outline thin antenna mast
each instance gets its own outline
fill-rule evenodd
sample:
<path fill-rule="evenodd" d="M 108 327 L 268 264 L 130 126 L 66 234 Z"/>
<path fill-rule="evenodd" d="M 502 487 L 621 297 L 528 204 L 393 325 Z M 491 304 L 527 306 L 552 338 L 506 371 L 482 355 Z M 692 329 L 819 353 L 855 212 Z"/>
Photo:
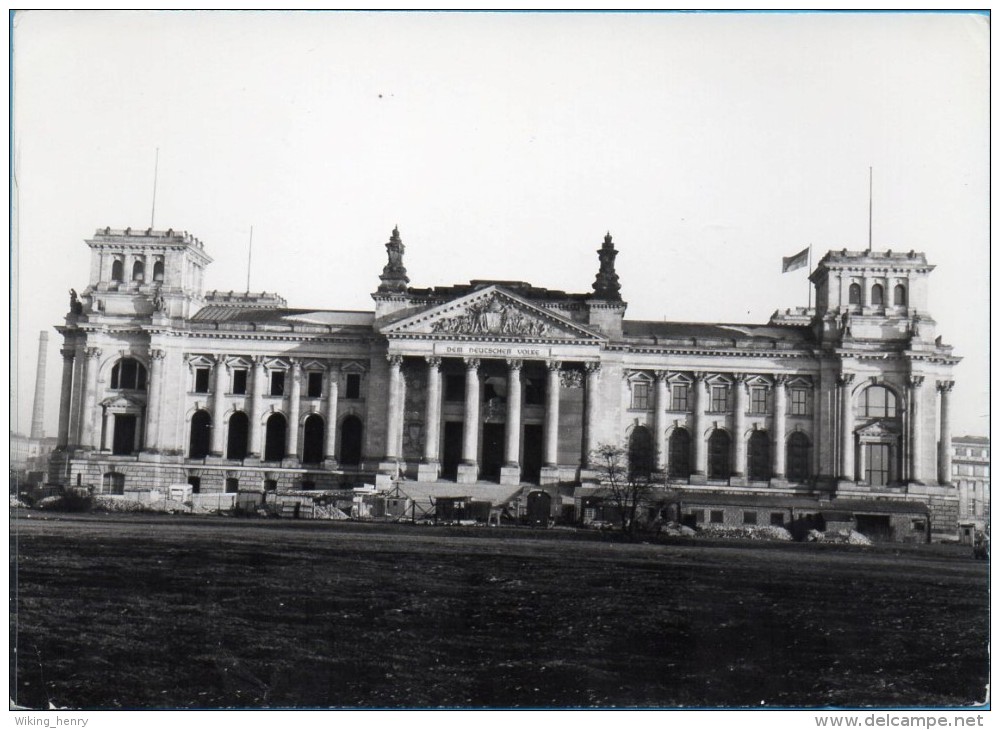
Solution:
<path fill-rule="evenodd" d="M 159 149 L 157 146 L 154 167 L 154 174 L 152 198 L 151 221 L 150 228 L 152 229 L 155 224 L 155 208 L 158 171 L 158 155 Z"/>
<path fill-rule="evenodd" d="M 250 289 L 250 275 L 252 252 L 253 226 L 251 224 L 250 230 L 248 252 L 248 260 L 247 281 L 247 285 L 246 292 L 249 293 Z"/>
<path fill-rule="evenodd" d="M 871 253 L 872 249 L 872 168 L 870 165 L 869 170 L 869 228 L 868 249 L 868 253 Z"/>

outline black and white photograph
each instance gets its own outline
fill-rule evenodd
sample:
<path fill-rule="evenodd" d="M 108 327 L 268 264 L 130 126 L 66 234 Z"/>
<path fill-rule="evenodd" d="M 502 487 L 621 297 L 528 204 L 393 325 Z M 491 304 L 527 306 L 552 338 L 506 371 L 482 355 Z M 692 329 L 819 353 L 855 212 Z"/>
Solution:
<path fill-rule="evenodd" d="M 141 721 L 227 722 L 180 710 L 255 710 L 239 721 L 345 723 L 350 710 L 437 710 L 421 722 L 560 721 L 555 716 L 461 710 L 657 710 L 653 723 L 766 722 L 772 727 L 911 726 L 930 714 L 947 727 L 983 727 L 990 705 L 990 11 L 10 11 L 10 701 L 13 724 L 108 728 L 144 709 Z M 574 713 L 584 724 L 641 718 Z"/>

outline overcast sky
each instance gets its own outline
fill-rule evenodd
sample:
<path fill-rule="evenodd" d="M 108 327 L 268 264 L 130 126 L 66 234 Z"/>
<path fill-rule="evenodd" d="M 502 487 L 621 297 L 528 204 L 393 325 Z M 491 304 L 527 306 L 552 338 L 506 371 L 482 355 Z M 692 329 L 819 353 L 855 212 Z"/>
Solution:
<path fill-rule="evenodd" d="M 370 310 L 391 229 L 399 224 L 412 286 L 459 284 L 475 278 L 513 279 L 575 292 L 589 291 L 598 268 L 596 250 L 609 229 L 619 250 L 618 269 L 629 318 L 763 323 L 776 309 L 807 304 L 806 270 L 781 275 L 780 260 L 812 244 L 814 264 L 827 249 L 864 249 L 868 238 L 868 169 L 874 167 L 874 248 L 924 251 L 933 265 L 929 307 L 944 338 L 964 360 L 956 369 L 953 433 L 988 434 L 989 270 L 989 30 L 986 16 L 966 14 L 645 14 L 30 12 L 14 19 L 14 141 L 19 203 L 14 255 L 12 429 L 29 432 L 39 331 L 49 330 L 46 433 L 56 434 L 60 373 L 58 325 L 68 309 L 68 289 L 88 286 L 89 250 L 83 241 L 100 226 L 147 228 L 151 222 L 154 160 L 160 148 L 154 226 L 194 233 L 215 260 L 206 273 L 207 288 L 246 289 L 249 230 L 253 226 L 252 290 L 278 291 L 294 307 Z"/>

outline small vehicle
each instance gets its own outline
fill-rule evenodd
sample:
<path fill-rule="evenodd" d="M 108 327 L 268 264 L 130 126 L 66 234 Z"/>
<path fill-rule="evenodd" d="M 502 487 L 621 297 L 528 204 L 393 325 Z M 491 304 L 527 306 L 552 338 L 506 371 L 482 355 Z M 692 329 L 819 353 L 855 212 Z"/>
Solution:
<path fill-rule="evenodd" d="M 990 537 L 988 533 L 976 530 L 973 544 L 973 559 L 990 560 Z"/>

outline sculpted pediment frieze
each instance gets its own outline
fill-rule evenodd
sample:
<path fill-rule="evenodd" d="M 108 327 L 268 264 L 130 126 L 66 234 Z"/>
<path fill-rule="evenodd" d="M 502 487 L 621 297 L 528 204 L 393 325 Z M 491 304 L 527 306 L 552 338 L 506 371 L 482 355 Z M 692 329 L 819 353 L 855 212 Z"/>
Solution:
<path fill-rule="evenodd" d="M 425 335 L 429 337 L 503 339 L 583 340 L 597 342 L 603 339 L 600 335 L 561 316 L 538 307 L 492 285 L 483 290 L 435 307 L 385 327 L 382 331 L 387 335 Z"/>

